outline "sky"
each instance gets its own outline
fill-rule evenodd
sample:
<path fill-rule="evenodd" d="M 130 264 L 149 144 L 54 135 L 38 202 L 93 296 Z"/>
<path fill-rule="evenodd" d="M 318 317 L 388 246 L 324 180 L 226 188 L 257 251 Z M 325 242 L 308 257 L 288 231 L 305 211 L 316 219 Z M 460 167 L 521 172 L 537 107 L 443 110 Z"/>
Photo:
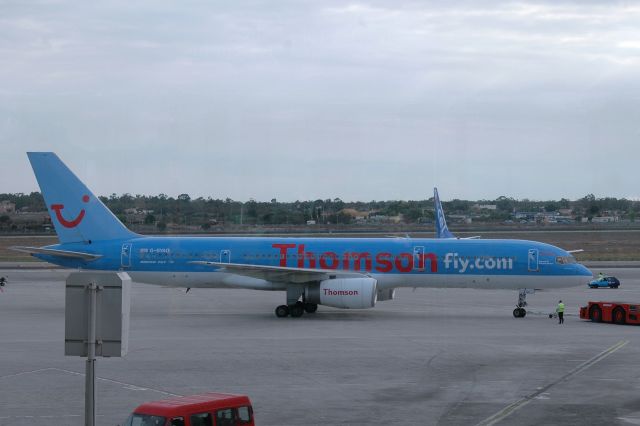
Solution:
<path fill-rule="evenodd" d="M 504 2 L 500 1 L 237 1 L 230 2 L 149 0 L 92 2 L 0 0 L 0 194 L 38 191 L 25 151 L 54 151 L 97 195 L 134 194 L 224 198 L 286 201 L 337 198 L 347 201 L 427 199 L 437 185 L 442 199 L 492 200 L 500 196 L 534 200 L 577 199 L 589 194 L 640 199 L 640 3 L 591 1 Z"/>

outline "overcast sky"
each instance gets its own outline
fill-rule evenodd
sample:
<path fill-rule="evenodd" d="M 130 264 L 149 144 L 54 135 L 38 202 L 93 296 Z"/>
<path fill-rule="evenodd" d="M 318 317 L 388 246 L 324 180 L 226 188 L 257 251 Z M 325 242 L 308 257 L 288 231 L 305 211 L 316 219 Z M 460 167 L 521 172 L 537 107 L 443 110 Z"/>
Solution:
<path fill-rule="evenodd" d="M 246 200 L 341 198 L 345 200 L 425 199 L 437 185 L 443 199 L 493 199 L 501 195 L 523 199 L 575 199 L 587 195 L 640 198 L 640 5 L 614 1 L 536 2 L 363 1 L 165 2 L 156 0 L 92 2 L 0 0 L 0 193 L 38 191 L 25 151 L 55 151 L 97 195 L 162 193 Z"/>

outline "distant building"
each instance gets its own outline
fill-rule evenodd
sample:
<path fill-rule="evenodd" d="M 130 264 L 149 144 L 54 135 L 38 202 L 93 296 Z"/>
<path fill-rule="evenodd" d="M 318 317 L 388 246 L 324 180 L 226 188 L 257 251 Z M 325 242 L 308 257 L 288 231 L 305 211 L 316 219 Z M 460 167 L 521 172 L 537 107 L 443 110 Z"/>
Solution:
<path fill-rule="evenodd" d="M 126 209 L 125 209 L 124 213 L 128 215 L 153 214 L 154 212 L 153 210 L 149 210 L 138 208 L 128 208 Z"/>
<path fill-rule="evenodd" d="M 377 214 L 369 216 L 369 220 L 374 223 L 386 223 L 390 222 L 390 218 L 386 215 L 380 215 Z"/>
<path fill-rule="evenodd" d="M 526 221 L 540 223 L 557 223 L 559 217 L 561 219 L 559 212 L 517 212 L 513 214 L 515 219 L 519 220 L 523 223 L 525 223 L 521 221 Z"/>
<path fill-rule="evenodd" d="M 555 223 L 570 224 L 575 222 L 575 220 L 573 217 L 569 216 L 556 216 L 555 219 Z"/>
<path fill-rule="evenodd" d="M 599 217 L 593 217 L 591 221 L 593 222 L 591 223 L 607 223 L 618 222 L 620 217 L 616 216 L 601 216 Z"/>
<path fill-rule="evenodd" d="M 447 218 L 451 220 L 453 222 L 469 224 L 473 223 L 472 222 L 472 218 L 466 215 L 459 215 L 453 214 L 451 215 L 447 215 Z"/>
<path fill-rule="evenodd" d="M 341 209 L 341 213 L 348 216 L 352 217 L 354 220 L 361 221 L 367 219 L 369 216 L 370 212 L 357 211 L 357 210 L 350 208 L 346 208 L 342 210 Z"/>
<path fill-rule="evenodd" d="M 8 200 L 2 200 L 4 201 L 0 201 L 0 214 L 13 213 L 15 212 L 15 203 L 12 202 Z"/>
<path fill-rule="evenodd" d="M 493 204 L 476 204 L 472 206 L 472 209 L 477 210 L 497 210 L 497 205 Z"/>

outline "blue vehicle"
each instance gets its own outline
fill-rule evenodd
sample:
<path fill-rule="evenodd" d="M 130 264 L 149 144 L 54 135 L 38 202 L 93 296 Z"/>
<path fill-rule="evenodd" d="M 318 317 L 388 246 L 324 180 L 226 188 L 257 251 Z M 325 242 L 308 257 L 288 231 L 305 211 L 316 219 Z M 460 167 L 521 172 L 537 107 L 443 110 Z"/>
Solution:
<path fill-rule="evenodd" d="M 588 283 L 589 288 L 618 288 L 620 285 L 620 281 L 616 277 L 608 276 L 602 276 L 597 279 L 593 280 Z"/>

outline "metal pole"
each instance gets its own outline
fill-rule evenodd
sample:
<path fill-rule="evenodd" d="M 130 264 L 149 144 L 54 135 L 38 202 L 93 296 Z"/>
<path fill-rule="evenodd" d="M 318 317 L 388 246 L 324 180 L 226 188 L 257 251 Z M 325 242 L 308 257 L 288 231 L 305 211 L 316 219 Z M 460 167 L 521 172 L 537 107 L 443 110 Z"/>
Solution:
<path fill-rule="evenodd" d="M 87 288 L 89 292 L 90 305 L 88 319 L 89 323 L 88 334 L 88 349 L 86 365 L 85 400 L 85 426 L 95 426 L 95 395 L 96 391 L 95 380 L 95 363 L 96 325 L 97 285 L 94 283 L 90 283 Z"/>

